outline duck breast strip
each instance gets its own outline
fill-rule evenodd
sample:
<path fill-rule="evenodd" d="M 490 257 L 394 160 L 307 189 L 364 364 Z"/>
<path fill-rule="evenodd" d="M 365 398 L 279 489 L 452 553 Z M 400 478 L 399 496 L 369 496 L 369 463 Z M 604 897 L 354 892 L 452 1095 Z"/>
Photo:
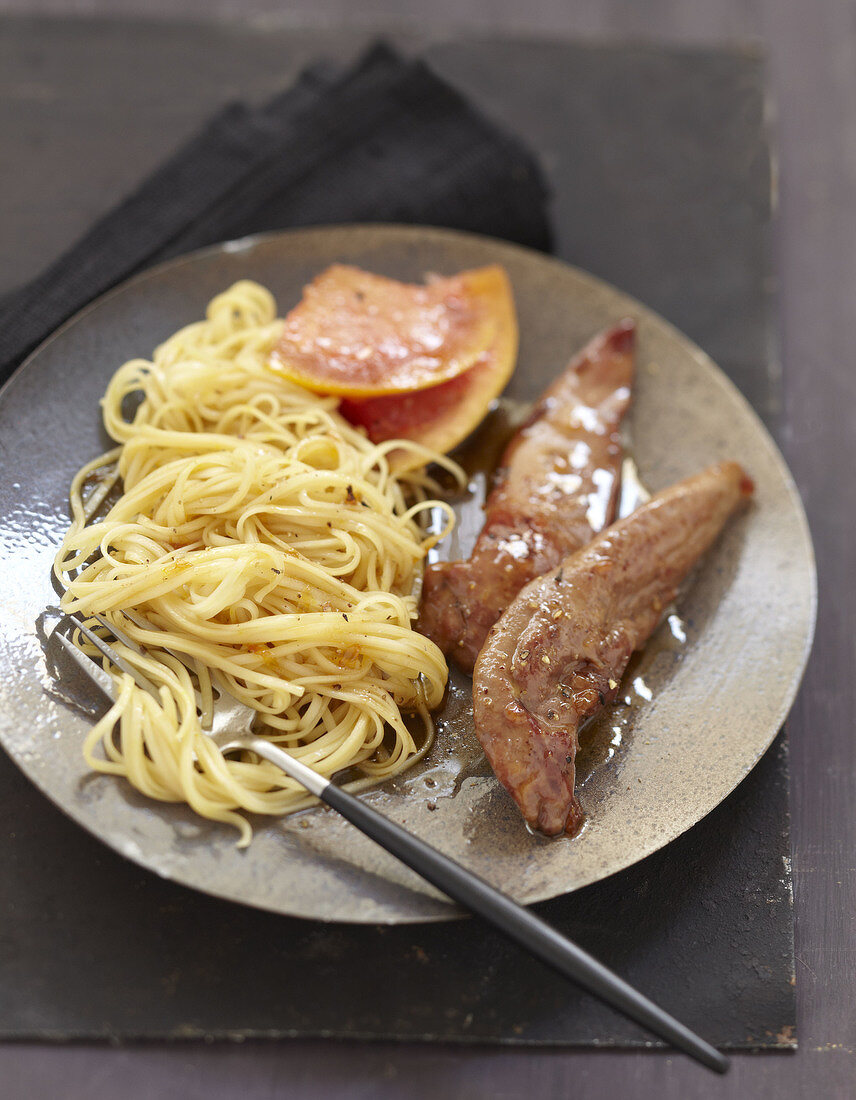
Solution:
<path fill-rule="evenodd" d="M 541 397 L 526 424 L 516 433 L 503 454 L 495 485 L 485 504 L 486 520 L 469 560 L 431 564 L 424 576 L 419 628 L 464 670 L 470 674 L 490 628 L 524 585 L 552 568 L 613 521 L 619 495 L 622 448 L 619 429 L 631 399 L 635 324 L 629 319 L 594 338 Z"/>
<path fill-rule="evenodd" d="M 551 571 L 525 586 L 493 627 L 476 663 L 473 684 L 475 731 L 497 777 L 515 799 L 528 825 L 550 835 L 576 832 L 584 816 L 574 793 L 577 738 L 580 725 L 615 699 L 630 655 L 647 641 L 690 570 L 716 538 L 730 515 L 754 487 L 738 463 L 726 462 L 711 467 L 659 493 L 626 518 L 614 524 Z"/>

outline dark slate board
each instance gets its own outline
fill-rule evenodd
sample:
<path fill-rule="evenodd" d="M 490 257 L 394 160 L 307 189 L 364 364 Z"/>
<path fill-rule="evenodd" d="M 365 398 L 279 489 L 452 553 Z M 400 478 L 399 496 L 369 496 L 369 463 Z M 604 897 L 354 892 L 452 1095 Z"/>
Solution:
<path fill-rule="evenodd" d="M 119 1038 L 327 1035 L 544 1044 L 634 1045 L 647 1041 L 641 1030 L 550 974 L 476 922 L 396 928 L 325 926 L 248 910 L 164 882 L 119 858 L 71 824 L 0 757 L 0 1037 Z M 770 256 L 771 177 L 761 61 L 750 52 L 531 42 L 402 37 L 402 45 L 423 50 L 439 71 L 526 137 L 541 153 L 554 188 L 558 254 L 640 297 L 697 340 L 729 373 L 769 424 L 776 424 L 781 388 L 770 346 Z M 6 152 L 22 170 L 0 182 L 5 242 L 0 251 L 0 291 L 32 273 L 228 97 L 271 95 L 316 55 L 350 56 L 362 36 L 344 32 L 289 32 L 149 23 L 4 20 L 0 37 L 0 123 Z M 715 812 L 667 849 L 608 881 L 538 907 L 548 919 L 712 1041 L 724 1046 L 789 1046 L 795 1041 L 793 920 L 788 851 L 787 748 L 783 736 L 741 787 Z"/>

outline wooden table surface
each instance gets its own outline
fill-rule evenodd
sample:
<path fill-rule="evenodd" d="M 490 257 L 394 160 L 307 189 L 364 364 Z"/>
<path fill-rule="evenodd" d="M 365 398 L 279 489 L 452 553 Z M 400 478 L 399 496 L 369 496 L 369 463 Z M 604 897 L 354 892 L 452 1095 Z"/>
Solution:
<path fill-rule="evenodd" d="M 785 378 L 784 450 L 805 502 L 815 541 L 820 579 L 819 621 L 814 652 L 790 721 L 799 1052 L 735 1055 L 729 1075 L 717 1079 L 683 1058 L 660 1052 L 549 1051 L 307 1041 L 268 1044 L 107 1047 L 10 1044 L 0 1047 L 0 1094 L 5 1098 L 170 1098 L 375 1097 L 588 1097 L 729 1098 L 849 1097 L 856 1095 L 856 748 L 854 718 L 856 586 L 851 577 L 852 488 L 847 473 L 856 456 L 856 358 L 849 321 L 856 305 L 856 5 L 850 0 L 822 0 L 806 5 L 780 0 L 532 0 L 523 6 L 504 0 L 408 0 L 361 0 L 360 17 L 373 20 L 424 19 L 497 31 L 655 39 L 706 44 L 749 38 L 760 41 L 768 52 L 779 154 L 780 201 L 776 234 L 780 352 Z M 217 14 L 319 24 L 354 16 L 351 0 L 300 0 L 283 13 L 277 0 L 183 0 L 182 16 Z M 0 0 L 0 11 L 172 15 L 173 0 Z"/>

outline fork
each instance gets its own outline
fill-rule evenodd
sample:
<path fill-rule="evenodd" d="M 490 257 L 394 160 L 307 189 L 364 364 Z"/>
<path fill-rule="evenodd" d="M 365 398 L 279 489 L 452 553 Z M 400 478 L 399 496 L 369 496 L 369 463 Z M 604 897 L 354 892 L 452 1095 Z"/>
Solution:
<path fill-rule="evenodd" d="M 251 724 L 257 713 L 222 689 L 214 704 L 211 729 L 206 731 L 224 753 L 249 749 L 277 766 L 309 792 L 340 813 L 350 823 L 460 905 L 477 914 L 535 957 L 709 1068 L 723 1074 L 729 1066 L 728 1058 L 536 915 L 521 906 L 486 881 L 393 822 L 266 739 L 253 734 Z M 74 626 L 117 668 L 131 675 L 140 687 L 158 697 L 155 686 L 87 624 L 55 607 L 46 609 Z M 108 673 L 56 628 L 53 634 L 85 674 L 112 700 L 116 689 Z M 143 651 L 118 628 L 98 615 L 90 616 L 108 629 L 118 641 L 139 652 Z"/>

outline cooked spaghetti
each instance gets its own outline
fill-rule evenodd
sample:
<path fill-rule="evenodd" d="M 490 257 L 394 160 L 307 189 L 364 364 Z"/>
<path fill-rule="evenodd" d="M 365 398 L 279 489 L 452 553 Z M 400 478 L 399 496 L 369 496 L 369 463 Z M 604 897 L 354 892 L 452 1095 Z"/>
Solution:
<path fill-rule="evenodd" d="M 132 359 L 114 374 L 102 403 L 105 428 L 120 446 L 83 467 L 71 486 L 72 524 L 55 561 L 67 611 L 84 616 L 100 613 L 140 648 L 116 647 L 159 688 L 158 700 L 113 668 L 118 699 L 87 736 L 84 753 L 92 769 L 123 776 L 140 792 L 157 800 L 186 802 L 201 816 L 234 824 L 247 844 L 252 832 L 244 813 L 278 814 L 307 805 L 306 792 L 274 766 L 249 753 L 226 758 L 204 731 L 216 691 L 224 689 L 257 711 L 255 732 L 267 736 L 324 775 L 355 767 L 365 783 L 382 780 L 410 765 L 428 744 L 429 710 L 440 703 L 448 672 L 438 647 L 412 629 L 423 558 L 439 535 L 426 536 L 418 521 L 424 510 L 442 508 L 452 525 L 450 508 L 430 498 L 433 485 L 423 468 L 431 460 L 459 475 L 452 462 L 400 439 L 375 446 L 336 413 L 336 398 L 319 398 L 272 372 L 267 361 L 282 328 L 272 296 L 263 287 L 243 280 L 210 302 L 205 320 L 183 328 L 155 350 L 152 360 Z M 88 522 L 107 492 L 111 463 L 122 493 L 102 517 Z M 392 472 L 388 456 L 405 449 L 422 463 L 406 475 Z M 420 747 L 401 715 L 420 711 L 428 726 Z M 132 420 L 124 414 L 137 401 Z"/>

